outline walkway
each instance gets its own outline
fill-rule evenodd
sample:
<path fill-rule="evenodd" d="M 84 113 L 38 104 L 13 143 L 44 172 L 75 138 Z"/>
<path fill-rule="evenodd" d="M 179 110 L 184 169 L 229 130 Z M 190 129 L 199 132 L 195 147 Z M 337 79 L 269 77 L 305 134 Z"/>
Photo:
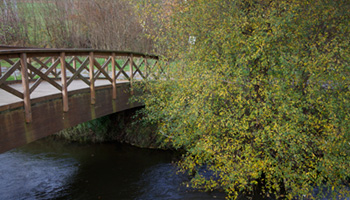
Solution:
<path fill-rule="evenodd" d="M 58 94 L 61 94 L 61 92 L 57 90 L 54 86 L 45 81 L 43 81 L 34 92 L 30 95 L 31 99 L 36 99 L 42 97 Z M 3 107 L 12 104 L 21 103 L 24 101 L 23 100 L 9 93 L 2 89 L 0 89 L 0 112 L 2 110 L 1 107 Z M 86 84 L 81 80 L 74 80 L 68 87 L 68 93 L 72 91 L 76 91 L 82 89 L 89 89 L 89 86 Z M 107 80 L 96 80 L 95 85 L 95 87 L 106 86 L 111 85 L 109 81 Z M 23 93 L 23 89 L 22 84 L 18 83 L 14 84 L 11 84 L 10 87 L 12 87 L 17 90 Z M 126 80 L 122 81 L 121 80 L 116 82 L 117 83 L 121 83 L 130 82 Z M 34 83 L 28 83 L 31 87 Z M 60 81 L 55 81 L 59 84 L 60 84 Z"/>

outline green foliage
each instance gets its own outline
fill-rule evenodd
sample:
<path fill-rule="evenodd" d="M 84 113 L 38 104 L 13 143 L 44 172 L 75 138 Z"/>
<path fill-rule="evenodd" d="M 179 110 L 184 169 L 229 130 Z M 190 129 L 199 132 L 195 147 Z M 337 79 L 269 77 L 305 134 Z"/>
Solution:
<path fill-rule="evenodd" d="M 82 143 L 91 142 L 95 143 L 109 141 L 113 139 L 113 133 L 111 133 L 111 121 L 109 117 L 110 116 L 105 116 L 103 117 L 79 124 L 78 125 L 61 131 L 55 134 L 55 137 L 62 138 L 68 141 Z"/>
<path fill-rule="evenodd" d="M 115 141 L 131 144 L 138 147 L 145 148 L 160 148 L 159 136 L 155 134 L 156 126 L 145 122 L 141 120 L 142 114 L 139 112 L 140 108 L 137 108 L 119 112 L 99 118 L 86 122 L 82 123 L 78 125 L 61 131 L 55 134 L 53 138 L 63 139 L 69 142 L 88 143 L 97 143 Z"/>
<path fill-rule="evenodd" d="M 258 183 L 263 183 L 263 193 L 267 196 L 273 194 L 277 197 L 296 198 L 315 198 L 315 195 L 343 195 L 349 183 L 347 179 L 350 174 L 350 66 L 350 47 L 349 43 L 350 27 L 350 1 L 316 0 L 312 1 L 294 0 L 269 1 L 239 0 L 206 0 L 190 1 L 177 0 L 166 6 L 160 2 L 152 4 L 157 16 L 161 13 L 169 13 L 164 17 L 156 36 L 161 46 L 166 47 L 166 59 L 176 60 L 174 69 L 168 70 L 169 79 L 147 82 L 141 87 L 148 92 L 139 99 L 145 102 L 145 120 L 149 120 L 159 125 L 159 134 L 166 136 L 163 143 L 169 143 L 176 148 L 187 150 L 179 166 L 193 175 L 192 186 L 209 190 L 222 187 L 227 193 L 229 198 L 236 198 L 239 193 L 250 193 Z M 211 170 L 217 178 L 203 176 L 197 171 L 203 167 Z M 315 192 L 315 187 L 324 192 Z"/>

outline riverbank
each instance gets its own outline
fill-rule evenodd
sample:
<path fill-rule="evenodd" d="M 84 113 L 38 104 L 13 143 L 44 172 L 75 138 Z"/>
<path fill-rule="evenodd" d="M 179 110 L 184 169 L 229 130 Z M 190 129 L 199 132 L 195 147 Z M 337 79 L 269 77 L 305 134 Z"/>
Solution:
<path fill-rule="evenodd" d="M 141 116 L 139 112 L 141 108 L 135 108 L 105 116 L 88 122 L 77 125 L 77 126 L 66 129 L 55 134 L 51 137 L 55 139 L 61 139 L 65 140 L 69 142 L 84 143 L 119 142 L 129 144 L 138 147 L 142 148 L 159 149 L 164 149 L 160 143 L 160 137 L 156 133 L 157 126 L 153 124 L 147 124 L 141 120 Z"/>

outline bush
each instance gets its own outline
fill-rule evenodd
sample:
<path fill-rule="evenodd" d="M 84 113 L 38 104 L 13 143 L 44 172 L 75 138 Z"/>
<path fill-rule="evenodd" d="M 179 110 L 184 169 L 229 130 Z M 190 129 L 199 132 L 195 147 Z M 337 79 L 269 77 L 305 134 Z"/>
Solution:
<path fill-rule="evenodd" d="M 159 134 L 167 136 L 163 143 L 171 143 L 174 147 L 183 149 L 187 152 L 180 163 L 182 169 L 194 175 L 191 186 L 208 190 L 223 188 L 227 193 L 229 198 L 237 198 L 239 193 L 250 193 L 258 184 L 262 184 L 262 193 L 266 196 L 273 194 L 277 197 L 298 198 L 312 198 L 318 195 L 344 195 L 349 182 L 345 180 L 350 175 L 350 92 L 349 88 L 350 80 L 349 53 L 350 4 L 348 0 L 280 1 L 211 0 L 189 1 L 174 0 L 168 5 L 153 3 L 159 10 L 158 16 L 165 16 L 157 34 L 160 45 L 168 49 L 163 53 L 169 61 L 176 60 L 175 68 L 168 70 L 169 79 L 161 81 L 144 83 L 143 89 L 149 91 L 140 99 L 145 102 L 145 120 L 150 120 L 159 125 Z M 198 172 L 203 166 L 212 171 L 216 178 L 202 176 Z"/>

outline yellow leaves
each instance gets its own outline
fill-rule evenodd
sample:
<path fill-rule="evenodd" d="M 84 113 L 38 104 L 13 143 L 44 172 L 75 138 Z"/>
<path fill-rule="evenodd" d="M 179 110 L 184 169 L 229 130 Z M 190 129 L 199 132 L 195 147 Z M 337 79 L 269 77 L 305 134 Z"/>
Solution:
<path fill-rule="evenodd" d="M 306 18 L 314 13 L 323 13 L 316 7 L 309 8 L 299 7 L 306 5 L 300 1 L 272 1 L 270 7 L 262 9 L 264 4 L 256 4 L 257 10 L 250 10 L 249 14 L 237 12 L 237 8 L 229 8 L 230 1 L 213 1 L 189 1 L 182 13 L 176 13 L 176 22 L 170 26 L 172 32 L 166 40 L 172 46 L 166 54 L 172 55 L 174 60 L 181 58 L 185 62 L 179 62 L 175 67 L 184 67 L 184 79 L 176 70 L 171 79 L 187 81 L 166 83 L 162 82 L 154 88 L 149 98 L 158 101 L 145 100 L 152 116 L 162 122 L 164 133 L 170 132 L 174 135 L 173 145 L 184 147 L 188 152 L 183 159 L 183 167 L 192 172 L 203 166 L 208 166 L 221 175 L 217 182 L 204 181 L 202 177 L 194 177 L 197 181 L 196 186 L 222 187 L 232 195 L 237 195 L 235 189 L 249 190 L 252 184 L 256 184 L 262 173 L 266 175 L 266 193 L 280 190 L 280 184 L 284 184 L 289 199 L 312 192 L 311 185 L 318 181 L 323 182 L 322 176 L 336 181 L 338 174 L 345 175 L 340 169 L 350 168 L 349 156 L 350 148 L 348 134 L 350 130 L 349 124 L 350 96 L 346 81 L 350 73 L 349 69 L 338 60 L 331 60 L 337 57 L 347 60 L 348 45 L 336 44 L 339 38 L 327 44 L 326 36 L 331 37 L 329 33 L 319 35 L 315 24 L 323 22 L 323 18 L 314 17 Z M 197 39 L 191 50 L 187 47 L 188 35 L 196 35 Z M 247 5 L 242 1 L 238 0 L 241 6 Z M 329 88 L 319 86 L 326 83 Z M 317 176 L 315 169 L 321 174 Z"/>

